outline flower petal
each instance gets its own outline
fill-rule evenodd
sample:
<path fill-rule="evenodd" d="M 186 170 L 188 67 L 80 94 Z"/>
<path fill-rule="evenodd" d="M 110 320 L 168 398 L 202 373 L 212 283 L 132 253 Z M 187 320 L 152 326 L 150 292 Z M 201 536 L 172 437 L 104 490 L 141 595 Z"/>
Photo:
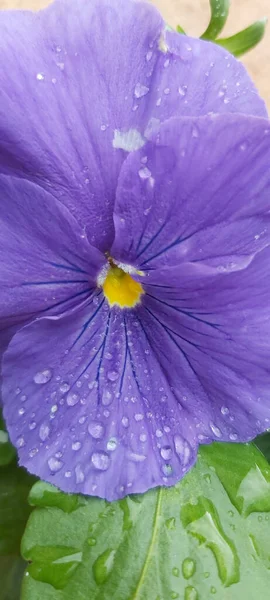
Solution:
<path fill-rule="evenodd" d="M 105 261 L 100 252 L 89 244 L 84 231 L 77 223 L 65 207 L 36 184 L 21 179 L 0 175 L 1 210 L 0 221 L 0 286 L 1 290 L 0 327 L 5 328 L 26 320 L 40 312 L 55 314 L 61 313 L 89 296 L 96 283 L 97 276 Z"/>
<path fill-rule="evenodd" d="M 145 309 L 151 318 L 145 329 L 151 346 L 157 338 L 155 327 L 159 327 L 159 335 L 164 337 L 160 344 L 160 364 L 165 369 L 171 363 L 171 376 L 177 389 L 177 376 L 182 381 L 189 381 L 186 405 L 192 412 L 192 421 L 197 413 L 193 409 L 194 397 L 199 400 L 199 405 L 204 406 L 204 415 L 202 419 L 212 432 L 212 437 L 225 441 L 247 441 L 268 428 L 270 423 L 269 362 L 270 349 L 269 340 L 269 316 L 270 294 L 268 275 L 270 267 L 270 247 L 257 254 L 246 268 L 235 272 L 195 278 L 181 274 L 175 287 L 154 287 L 146 291 L 145 300 Z M 200 434 L 198 439 L 204 441 Z"/>
<path fill-rule="evenodd" d="M 213 44 L 165 31 L 165 24 L 156 9 L 148 3 L 126 0 L 58 0 L 45 10 L 35 13 L 16 11 L 2 11 L 0 18 L 1 46 L 2 51 L 0 124 L 1 130 L 0 161 L 2 171 L 19 175 L 41 183 L 44 187 L 53 189 L 58 198 L 62 200 L 81 223 L 89 229 L 91 242 L 106 251 L 113 238 L 112 208 L 119 169 L 126 151 L 134 150 L 155 127 L 156 123 L 174 115 L 200 115 L 210 112 L 235 112 L 266 116 L 265 107 L 243 66 L 224 50 Z M 68 187 L 73 194 L 62 195 Z"/>
<path fill-rule="evenodd" d="M 111 252 L 114 259 L 134 265 L 150 274 L 149 281 L 160 280 L 160 269 L 176 266 L 176 277 L 179 264 L 190 263 L 202 265 L 223 271 L 235 270 L 246 266 L 254 254 L 269 244 L 270 176 L 269 168 L 270 152 L 270 126 L 267 120 L 237 115 L 220 115 L 213 117 L 208 116 L 195 119 L 171 119 L 162 125 L 155 141 L 130 155 L 123 166 L 119 180 L 115 210 L 115 224 L 116 236 Z"/>
<path fill-rule="evenodd" d="M 147 315 L 141 305 L 136 312 L 117 309 L 109 310 L 105 300 L 97 297 L 95 302 L 59 319 L 43 318 L 19 331 L 13 338 L 3 360 L 3 392 L 4 414 L 12 441 L 17 446 L 21 463 L 31 472 L 69 492 L 80 492 L 113 500 L 129 493 L 142 492 L 158 484 L 173 485 L 195 461 L 197 443 L 195 425 L 189 417 L 189 412 L 181 408 L 171 390 L 167 374 L 159 365 L 159 358 L 150 346 L 140 325 L 140 316 Z"/>

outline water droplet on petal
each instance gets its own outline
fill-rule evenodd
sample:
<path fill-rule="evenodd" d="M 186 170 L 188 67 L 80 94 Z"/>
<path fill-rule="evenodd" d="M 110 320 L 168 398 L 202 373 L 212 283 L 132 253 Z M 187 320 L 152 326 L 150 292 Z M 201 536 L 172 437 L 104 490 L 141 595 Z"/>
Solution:
<path fill-rule="evenodd" d="M 149 90 L 149 87 L 146 86 L 139 83 L 137 83 L 135 87 L 134 94 L 134 95 L 136 98 L 140 98 L 148 94 Z"/>
<path fill-rule="evenodd" d="M 35 374 L 34 378 L 34 382 L 37 384 L 45 384 L 49 382 L 51 380 L 52 376 L 52 372 L 50 369 L 46 369 L 42 371 Z"/>
<path fill-rule="evenodd" d="M 140 413 L 136 413 L 134 417 L 135 421 L 139 422 L 139 421 L 143 420 L 144 416 L 144 415 Z"/>
<path fill-rule="evenodd" d="M 222 406 L 220 410 L 221 410 L 221 414 L 225 416 L 226 415 L 229 413 L 229 409 L 225 406 Z"/>
<path fill-rule="evenodd" d="M 60 388 L 59 388 L 62 393 L 65 393 L 69 391 L 70 390 L 70 386 L 67 382 L 63 382 L 60 386 Z"/>
<path fill-rule="evenodd" d="M 114 437 L 113 437 L 109 439 L 107 443 L 107 450 L 112 452 L 113 451 L 117 448 L 118 443 L 116 438 Z"/>
<path fill-rule="evenodd" d="M 172 455 L 172 451 L 170 447 L 168 446 L 164 446 L 160 451 L 161 456 L 164 460 L 168 460 L 170 459 Z"/>
<path fill-rule="evenodd" d="M 178 454 L 181 459 L 183 466 L 185 466 L 188 464 L 191 454 L 191 450 L 189 445 L 188 442 L 178 435 L 174 435 L 174 444 L 176 453 Z"/>
<path fill-rule="evenodd" d="M 171 476 L 173 472 L 172 466 L 168 464 L 164 465 L 163 465 L 162 469 L 163 473 L 167 476 Z"/>
<path fill-rule="evenodd" d="M 44 74 L 40 73 L 37 73 L 36 78 L 36 79 L 40 81 L 43 80 L 44 80 Z"/>
<path fill-rule="evenodd" d="M 129 421 L 128 417 L 126 417 L 124 416 L 121 421 L 123 426 L 126 428 L 130 427 L 129 426 Z"/>
<path fill-rule="evenodd" d="M 139 169 L 138 173 L 140 178 L 144 180 L 145 179 L 147 179 L 151 177 L 151 172 L 146 166 Z"/>
<path fill-rule="evenodd" d="M 81 466 L 78 463 L 75 468 L 75 474 L 76 482 L 77 484 L 82 483 L 84 482 L 85 478 L 85 476 Z"/>
<path fill-rule="evenodd" d="M 92 454 L 92 458 L 91 459 L 92 463 L 96 469 L 101 471 L 105 471 L 109 468 L 110 464 L 110 459 L 109 455 L 104 452 L 96 452 Z"/>
<path fill-rule="evenodd" d="M 41 440 L 41 441 L 45 441 L 48 437 L 50 432 L 50 429 L 48 425 L 44 424 L 43 423 L 40 427 L 39 432 L 39 436 Z"/>
<path fill-rule="evenodd" d="M 82 445 L 81 442 L 77 441 L 73 443 L 72 444 L 72 450 L 77 451 L 81 448 Z"/>
<path fill-rule="evenodd" d="M 107 375 L 108 379 L 112 382 L 116 381 L 119 377 L 119 373 L 115 371 L 109 371 Z"/>
<path fill-rule="evenodd" d="M 138 453 L 132 452 L 128 452 L 127 454 L 127 458 L 132 461 L 137 463 L 140 462 L 144 462 L 144 461 L 146 458 L 146 456 Z"/>
<path fill-rule="evenodd" d="M 71 392 L 68 393 L 66 400 L 67 405 L 69 406 L 73 406 L 77 404 L 79 400 L 79 396 L 71 391 Z"/>
<path fill-rule="evenodd" d="M 25 440 L 23 436 L 22 436 L 18 438 L 16 444 L 17 447 L 20 448 L 24 447 L 25 445 Z"/>
<path fill-rule="evenodd" d="M 57 472 L 62 468 L 63 464 L 63 462 L 55 458 L 56 457 L 51 457 L 48 461 L 48 465 L 50 469 L 53 473 Z"/>
<path fill-rule="evenodd" d="M 101 439 L 104 435 L 105 428 L 104 427 L 102 424 L 102 423 L 95 422 L 91 422 L 88 427 L 88 431 L 91 436 L 95 439 Z"/>
<path fill-rule="evenodd" d="M 102 395 L 102 404 L 105 406 L 107 406 L 111 404 L 113 399 L 113 397 L 112 393 L 108 390 L 104 390 L 103 394 Z"/>
<path fill-rule="evenodd" d="M 221 430 L 212 422 L 211 423 L 211 420 L 209 424 L 212 431 L 215 436 L 219 438 L 222 436 Z"/>

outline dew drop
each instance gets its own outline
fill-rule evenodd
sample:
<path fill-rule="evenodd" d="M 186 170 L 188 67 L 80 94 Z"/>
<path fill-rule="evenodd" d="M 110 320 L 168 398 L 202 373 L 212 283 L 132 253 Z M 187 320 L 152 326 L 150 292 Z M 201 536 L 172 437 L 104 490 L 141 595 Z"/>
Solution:
<path fill-rule="evenodd" d="M 37 384 L 45 384 L 49 382 L 51 380 L 52 376 L 52 372 L 50 369 L 46 369 L 42 371 L 35 374 L 34 378 L 34 382 Z"/>
<path fill-rule="evenodd" d="M 170 88 L 165 88 L 164 90 L 164 94 L 167 95 L 171 94 L 170 93 Z"/>
<path fill-rule="evenodd" d="M 172 570 L 172 574 L 176 577 L 179 577 L 180 572 L 178 568 L 176 567 L 175 566 Z"/>
<path fill-rule="evenodd" d="M 187 579 L 191 578 L 195 572 L 196 568 L 196 565 L 194 560 L 190 558 L 185 558 L 182 564 L 182 573 L 184 578 Z"/>
<path fill-rule="evenodd" d="M 234 441 L 238 440 L 238 435 L 235 433 L 233 433 L 229 435 L 229 439 L 232 441 Z"/>
<path fill-rule="evenodd" d="M 58 68 L 62 71 L 64 71 L 65 67 L 65 64 L 62 62 L 57 62 L 56 64 Z"/>
<path fill-rule="evenodd" d="M 39 436 L 41 440 L 41 441 L 45 441 L 48 437 L 50 432 L 50 429 L 48 425 L 44 424 L 43 423 L 40 427 L 39 432 Z"/>
<path fill-rule="evenodd" d="M 185 466 L 188 464 L 191 454 L 191 450 L 189 445 L 188 442 L 178 435 L 174 435 L 174 442 L 175 450 L 178 455 L 181 459 L 183 466 Z"/>
<path fill-rule="evenodd" d="M 103 394 L 102 395 L 102 404 L 105 406 L 107 406 L 111 404 L 113 399 L 113 397 L 112 393 L 108 390 L 104 390 Z"/>
<path fill-rule="evenodd" d="M 170 447 L 168 446 L 164 446 L 160 451 L 161 456 L 164 460 L 168 460 L 170 459 L 172 455 L 172 451 Z"/>
<path fill-rule="evenodd" d="M 95 538 L 91 537 L 89 538 L 88 538 L 87 542 L 89 546 L 95 546 L 97 542 Z"/>
<path fill-rule="evenodd" d="M 214 435 L 218 438 L 220 438 L 222 435 L 221 431 L 214 423 L 210 421 L 210 423 L 209 424 L 212 431 Z"/>
<path fill-rule="evenodd" d="M 57 472 L 62 468 L 63 464 L 63 462 L 55 458 L 56 457 L 51 457 L 48 461 L 48 465 L 50 469 L 53 473 Z"/>
<path fill-rule="evenodd" d="M 134 96 L 138 99 L 148 94 L 149 90 L 149 87 L 146 86 L 139 83 L 137 83 L 135 87 L 134 94 Z"/>
<path fill-rule="evenodd" d="M 146 456 L 138 453 L 132 452 L 128 452 L 127 454 L 127 458 L 132 461 L 137 463 L 142 462 L 144 462 L 146 458 Z"/>
<path fill-rule="evenodd" d="M 185 87 L 180 86 L 179 85 L 178 92 L 180 95 L 180 96 L 184 97 L 186 95 L 186 91 L 187 91 Z"/>
<path fill-rule="evenodd" d="M 108 441 L 107 444 L 107 450 L 111 452 L 115 450 L 117 447 L 118 443 L 116 438 L 115 437 L 111 437 Z"/>
<path fill-rule="evenodd" d="M 176 527 L 176 519 L 173 517 L 170 518 L 165 521 L 165 523 L 166 527 L 170 530 L 174 530 Z"/>
<path fill-rule="evenodd" d="M 115 371 L 109 371 L 107 375 L 108 379 L 112 382 L 116 381 L 119 377 L 119 373 Z"/>
<path fill-rule="evenodd" d="M 39 450 L 37 449 L 39 448 L 34 448 L 30 450 L 29 453 L 29 457 L 32 458 L 37 454 Z"/>
<path fill-rule="evenodd" d="M 184 600 L 198 600 L 198 594 L 196 589 L 192 586 L 189 586 L 185 588 L 185 591 Z"/>
<path fill-rule="evenodd" d="M 163 432 L 159 429 L 157 429 L 155 433 L 155 434 L 157 438 L 161 438 L 163 436 Z"/>
<path fill-rule="evenodd" d="M 143 433 L 141 434 L 140 434 L 139 438 L 141 442 L 146 442 L 147 438 L 147 435 Z"/>
<path fill-rule="evenodd" d="M 140 168 L 138 172 L 139 176 L 142 180 L 149 179 L 151 176 L 151 172 L 146 166 L 141 168 Z"/>
<path fill-rule="evenodd" d="M 63 382 L 60 387 L 61 388 L 59 388 L 62 393 L 65 393 L 69 391 L 70 390 L 70 386 L 67 382 Z"/>
<path fill-rule="evenodd" d="M 122 422 L 123 427 L 128 428 L 129 426 L 129 421 L 128 417 L 124 417 L 126 416 L 123 417 L 121 422 Z"/>
<path fill-rule="evenodd" d="M 153 55 L 153 52 L 152 51 L 148 51 L 146 55 L 146 60 L 148 63 L 151 59 Z"/>
<path fill-rule="evenodd" d="M 18 438 L 16 444 L 17 447 L 20 448 L 24 447 L 25 445 L 25 440 L 23 436 L 22 436 Z"/>
<path fill-rule="evenodd" d="M 138 421 L 142 421 L 144 417 L 143 414 L 139 413 L 136 413 L 134 417 L 135 421 L 140 422 Z"/>
<path fill-rule="evenodd" d="M 20 416 L 24 415 L 25 411 L 25 409 L 24 408 L 20 408 L 18 411 L 18 415 Z"/>
<path fill-rule="evenodd" d="M 104 427 L 101 423 L 95 422 L 91 422 L 88 427 L 88 431 L 91 436 L 95 439 L 101 439 L 104 435 L 105 428 Z"/>
<path fill-rule="evenodd" d="M 172 466 L 168 464 L 164 465 L 163 464 L 162 470 L 165 476 L 171 476 L 173 472 Z"/>
<path fill-rule="evenodd" d="M 71 392 L 68 393 L 66 400 L 67 405 L 69 406 L 73 406 L 77 404 L 79 400 L 79 396 L 71 391 Z"/>
<path fill-rule="evenodd" d="M 72 444 L 72 450 L 77 451 L 81 448 L 82 445 L 81 442 L 77 441 L 73 443 Z"/>
<path fill-rule="evenodd" d="M 35 421 L 33 421 L 29 423 L 29 430 L 34 430 L 36 428 L 37 424 Z"/>
<path fill-rule="evenodd" d="M 220 410 L 221 410 L 221 414 L 225 416 L 226 415 L 229 413 L 229 409 L 225 406 L 222 406 Z"/>
<path fill-rule="evenodd" d="M 40 81 L 43 80 L 44 80 L 44 75 L 41 73 L 37 73 L 36 78 L 36 79 Z"/>
<path fill-rule="evenodd" d="M 85 478 L 84 472 L 83 471 L 81 465 L 77 464 L 75 468 L 75 476 L 76 482 L 77 484 L 82 483 L 84 482 Z"/>
<path fill-rule="evenodd" d="M 91 460 L 94 467 L 98 470 L 102 471 L 106 471 L 109 467 L 110 463 L 110 459 L 109 455 L 104 452 L 96 452 L 92 454 Z"/>
<path fill-rule="evenodd" d="M 93 574 L 97 585 L 101 585 L 105 583 L 109 576 L 113 568 L 115 554 L 115 550 L 108 549 L 100 555 L 96 560 L 93 565 Z"/>

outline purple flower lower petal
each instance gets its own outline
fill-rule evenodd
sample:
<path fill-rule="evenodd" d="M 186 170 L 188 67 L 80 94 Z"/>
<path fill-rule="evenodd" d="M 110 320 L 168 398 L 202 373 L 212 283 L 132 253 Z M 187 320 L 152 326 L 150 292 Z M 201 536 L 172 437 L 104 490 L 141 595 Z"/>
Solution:
<path fill-rule="evenodd" d="M 66 491 L 76 491 L 113 500 L 128 493 L 142 492 L 156 485 L 171 485 L 181 478 L 194 462 L 198 444 L 218 440 L 247 441 L 269 426 L 270 403 L 268 358 L 269 350 L 265 335 L 269 320 L 268 311 L 270 296 L 267 284 L 270 261 L 270 250 L 266 249 L 258 254 L 247 268 L 237 272 L 212 278 L 202 278 L 196 289 L 182 281 L 178 289 L 146 291 L 142 305 L 132 311 L 110 310 L 105 300 L 98 295 L 83 307 L 59 319 L 43 318 L 20 330 L 13 338 L 3 358 L 3 391 L 4 413 L 11 439 L 18 449 L 21 463 L 30 471 Z"/>
<path fill-rule="evenodd" d="M 269 121 L 237 115 L 214 116 L 195 119 L 171 119 L 161 126 L 156 140 L 129 156 L 123 166 L 119 180 L 114 216 L 116 233 L 112 254 L 117 260 L 133 264 L 148 273 L 150 281 L 160 282 L 160 269 L 176 267 L 175 277 L 180 264 L 191 263 L 222 271 L 236 270 L 246 266 L 254 254 L 269 244 L 270 177 L 269 169 L 270 151 L 270 132 Z"/>
<path fill-rule="evenodd" d="M 0 271 L 1 304 L 0 309 L 0 328 L 5 329 L 34 317 L 39 313 L 47 313 L 56 314 L 61 313 L 87 298 L 96 284 L 96 279 L 105 259 L 98 250 L 89 244 L 84 231 L 70 214 L 66 208 L 40 187 L 24 180 L 2 175 L 0 179 L 1 210 L 0 223 L 0 252 L 1 256 Z"/>
<path fill-rule="evenodd" d="M 35 13 L 16 11 L 2 11 L 0 18 L 1 45 L 2 49 L 0 126 L 1 130 L 0 158 L 2 171 L 29 178 L 49 187 L 87 229 L 91 242 L 105 251 L 113 239 L 112 209 L 118 173 L 126 151 L 131 151 L 143 144 L 144 136 L 148 137 L 159 122 L 173 116 L 193 116 L 212 112 L 223 113 L 234 112 L 266 116 L 266 110 L 243 66 L 225 51 L 214 44 L 165 31 L 165 24 L 156 9 L 148 3 L 129 0 L 58 0 L 45 10 Z M 62 194 L 67 189 L 73 193 Z"/>
<path fill-rule="evenodd" d="M 4 413 L 11 439 L 18 449 L 21 463 L 29 470 L 66 491 L 76 491 L 113 500 L 129 493 L 142 492 L 158 484 L 173 485 L 195 461 L 197 444 L 195 423 L 190 420 L 189 411 L 181 407 L 170 388 L 171 381 L 159 363 L 159 354 L 150 345 L 141 327 L 141 320 L 149 317 L 142 307 L 135 312 L 118 309 L 109 310 L 106 301 L 99 299 L 73 314 L 56 320 L 44 318 L 26 327 L 14 336 L 4 357 L 3 366 L 4 381 L 3 385 Z M 184 394 L 185 384 L 176 393 Z"/>

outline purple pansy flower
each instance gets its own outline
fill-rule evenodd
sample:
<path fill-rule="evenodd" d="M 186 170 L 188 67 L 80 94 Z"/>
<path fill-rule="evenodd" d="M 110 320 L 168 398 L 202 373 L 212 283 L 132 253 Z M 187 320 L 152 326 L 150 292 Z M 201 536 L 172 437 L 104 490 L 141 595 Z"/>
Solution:
<path fill-rule="evenodd" d="M 111 500 L 159 485 L 173 485 L 195 463 L 198 445 L 216 440 L 247 441 L 270 426 L 269 329 L 270 275 L 269 220 L 270 198 L 270 127 L 264 106 L 243 66 L 219 46 L 168 31 L 159 13 L 148 3 L 128 0 L 59 0 L 41 12 L 1 12 L 0 192 L 1 198 L 0 237 L 0 321 L 2 332 L 2 394 L 4 413 L 11 439 L 18 449 L 20 461 L 29 471 L 67 491 L 101 496 Z"/>

